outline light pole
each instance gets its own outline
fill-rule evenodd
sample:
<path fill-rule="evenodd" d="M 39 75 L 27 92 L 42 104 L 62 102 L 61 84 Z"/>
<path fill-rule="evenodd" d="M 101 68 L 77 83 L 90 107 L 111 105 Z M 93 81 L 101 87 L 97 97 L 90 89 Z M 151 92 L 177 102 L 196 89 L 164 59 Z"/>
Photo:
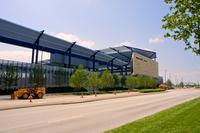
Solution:
<path fill-rule="evenodd" d="M 167 70 L 166 68 L 164 72 L 165 74 L 165 84 L 166 82 L 166 78 Z"/>

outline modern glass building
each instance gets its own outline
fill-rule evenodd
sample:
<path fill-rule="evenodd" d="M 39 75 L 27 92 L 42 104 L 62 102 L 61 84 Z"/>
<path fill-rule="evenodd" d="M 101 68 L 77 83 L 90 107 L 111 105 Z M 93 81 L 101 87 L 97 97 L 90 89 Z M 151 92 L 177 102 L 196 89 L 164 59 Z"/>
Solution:
<path fill-rule="evenodd" d="M 156 52 L 125 46 L 115 47 L 97 50 L 89 49 L 76 44 L 76 42 L 69 42 L 52 36 L 45 33 L 44 30 L 38 31 L 13 23 L 2 19 L 0 19 L 0 42 L 2 42 L 31 49 L 32 49 L 32 53 L 31 64 L 38 64 L 38 51 L 44 51 L 50 53 L 50 59 L 48 65 L 61 65 L 67 68 L 72 68 L 76 67 L 80 64 L 84 66 L 84 68 L 90 71 L 100 71 L 108 69 L 113 73 L 121 74 L 122 75 L 126 75 L 131 73 L 136 74 L 142 74 L 151 76 L 158 77 L 158 64 L 156 60 Z"/>

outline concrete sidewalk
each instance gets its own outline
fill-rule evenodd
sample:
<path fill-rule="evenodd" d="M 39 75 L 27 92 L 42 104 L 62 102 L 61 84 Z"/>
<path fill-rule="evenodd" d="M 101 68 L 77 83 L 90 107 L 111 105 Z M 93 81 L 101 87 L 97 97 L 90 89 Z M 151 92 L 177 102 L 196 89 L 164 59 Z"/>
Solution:
<path fill-rule="evenodd" d="M 42 99 L 33 99 L 31 104 L 29 101 L 29 100 L 18 99 L 14 100 L 10 100 L 10 97 L 8 96 L 0 96 L 0 111 L 5 110 L 14 109 L 31 107 L 42 106 L 55 105 L 68 104 L 72 104 L 88 102 L 97 101 L 102 100 L 119 98 L 135 96 L 141 95 L 145 95 L 142 93 L 136 92 L 132 92 L 128 93 L 127 92 L 123 93 L 117 93 L 116 95 L 114 94 L 100 94 L 95 97 L 94 95 L 85 95 L 84 98 L 80 98 L 82 97 L 78 95 L 47 95 Z"/>

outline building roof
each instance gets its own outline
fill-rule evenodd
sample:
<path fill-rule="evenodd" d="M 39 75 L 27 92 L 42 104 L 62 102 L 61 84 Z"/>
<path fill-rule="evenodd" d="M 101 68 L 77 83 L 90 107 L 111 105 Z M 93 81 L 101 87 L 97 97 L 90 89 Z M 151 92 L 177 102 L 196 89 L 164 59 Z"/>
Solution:
<path fill-rule="evenodd" d="M 155 59 L 156 57 L 156 52 L 151 51 L 147 50 L 145 50 L 141 49 L 128 46 L 122 45 L 124 46 L 112 47 L 100 50 L 101 51 L 111 56 L 116 57 L 119 59 L 120 59 L 128 63 L 129 62 L 130 62 L 132 55 L 132 53 L 137 53 L 142 55 L 146 57 L 151 59 Z"/>
<path fill-rule="evenodd" d="M 68 55 L 69 53 L 67 52 L 71 46 L 72 46 L 73 42 L 69 42 L 55 37 L 47 34 L 41 34 L 41 32 L 10 22 L 2 19 L 0 19 L 0 42 L 8 43 L 11 44 L 28 48 L 33 49 L 31 48 L 36 48 L 39 50 L 48 52 Z M 75 44 L 72 48 L 71 52 L 71 56 L 75 58 L 92 61 L 91 56 L 97 51 L 83 47 L 79 45 Z M 95 61 L 102 65 L 107 63 L 108 62 L 113 59 L 113 57 L 101 51 L 97 53 L 95 57 Z M 114 66 L 121 66 L 126 64 L 127 63 L 119 59 L 115 59 L 113 63 L 114 63 Z M 37 38 L 41 35 L 38 46 L 36 44 Z"/>

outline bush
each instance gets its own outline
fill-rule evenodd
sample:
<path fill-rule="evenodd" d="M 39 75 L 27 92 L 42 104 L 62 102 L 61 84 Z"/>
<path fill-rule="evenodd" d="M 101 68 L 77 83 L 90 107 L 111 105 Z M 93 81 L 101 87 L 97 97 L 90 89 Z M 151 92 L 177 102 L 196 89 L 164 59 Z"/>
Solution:
<path fill-rule="evenodd" d="M 161 89 L 159 88 L 157 89 L 143 89 L 139 90 L 139 92 L 144 93 L 157 92 L 165 91 L 165 89 Z"/>

